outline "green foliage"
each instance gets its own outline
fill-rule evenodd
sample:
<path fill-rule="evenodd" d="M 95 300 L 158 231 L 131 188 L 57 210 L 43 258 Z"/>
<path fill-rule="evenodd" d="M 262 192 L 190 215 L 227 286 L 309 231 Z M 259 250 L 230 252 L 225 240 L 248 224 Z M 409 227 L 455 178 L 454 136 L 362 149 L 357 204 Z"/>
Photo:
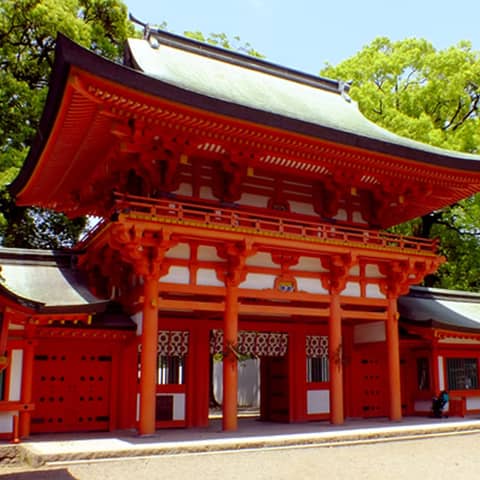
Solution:
<path fill-rule="evenodd" d="M 472 50 L 470 43 L 464 42 L 444 50 L 436 50 L 427 40 L 413 39 L 393 42 L 386 38 L 378 38 L 356 55 L 336 66 L 329 65 L 320 73 L 325 76 L 352 82 L 350 94 L 366 117 L 387 129 L 409 138 L 448 149 L 480 154 L 479 104 L 480 100 L 480 53 Z M 439 237 L 441 241 L 441 252 L 448 260 L 439 270 L 437 274 L 427 279 L 429 286 L 480 291 L 480 197 L 477 195 L 443 210 L 395 227 L 394 232 L 430 237 Z"/>
<path fill-rule="evenodd" d="M 235 36 L 231 39 L 224 33 L 211 33 L 206 37 L 200 31 L 185 31 L 184 35 L 189 38 L 205 43 L 231 50 L 235 50 L 241 53 L 260 58 L 263 58 L 263 55 L 254 49 L 248 42 L 244 43 L 243 44 L 239 36 Z"/>
<path fill-rule="evenodd" d="M 59 31 L 80 44 L 114 60 L 119 60 L 122 56 L 123 46 L 127 37 L 133 33 L 133 28 L 127 17 L 127 7 L 119 0 L 0 0 L 0 103 L 2 110 L 0 117 L 0 191 L 2 207 L 0 222 L 0 236 L 4 244 L 9 246 L 54 247 L 71 244 L 78 235 L 77 225 L 82 224 L 83 220 L 70 222 L 62 215 L 35 209 L 22 209 L 14 207 L 5 190 L 6 185 L 15 178 L 33 141 L 46 97 L 50 73 L 54 59 L 55 40 Z M 63 223 L 63 232 L 58 231 L 60 218 Z"/>

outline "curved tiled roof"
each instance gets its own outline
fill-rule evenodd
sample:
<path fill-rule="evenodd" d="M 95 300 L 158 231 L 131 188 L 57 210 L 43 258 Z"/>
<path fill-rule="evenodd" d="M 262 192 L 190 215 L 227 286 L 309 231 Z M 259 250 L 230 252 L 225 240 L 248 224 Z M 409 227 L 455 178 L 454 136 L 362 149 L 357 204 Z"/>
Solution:
<path fill-rule="evenodd" d="M 419 287 L 411 287 L 409 294 L 398 299 L 398 308 L 402 319 L 420 326 L 428 326 L 463 331 L 480 332 L 480 294 L 476 293 Z"/>
<path fill-rule="evenodd" d="M 235 131 L 241 129 L 254 145 L 258 135 L 268 137 L 268 142 L 258 148 L 263 152 L 262 163 L 287 161 L 274 151 L 283 140 L 294 154 L 297 144 L 303 144 L 300 155 L 311 156 L 306 164 L 301 159 L 289 162 L 321 177 L 324 167 L 319 162 L 336 162 L 335 155 L 340 154 L 339 169 L 354 169 L 366 186 L 386 178 L 394 180 L 401 174 L 402 182 L 417 181 L 420 187 L 419 199 L 399 221 L 404 221 L 467 197 L 480 190 L 480 156 L 444 150 L 397 136 L 369 122 L 346 96 L 347 90 L 341 82 L 301 73 L 254 58 L 210 46 L 163 32 L 157 32 L 155 39 L 159 44 L 158 48 L 146 40 L 130 40 L 126 56 L 129 67 L 111 62 L 77 45 L 65 37 L 59 35 L 49 94 L 35 142 L 19 175 L 10 188 L 19 205 L 39 205 L 79 214 L 98 213 L 95 206 L 78 201 L 79 179 L 88 179 L 108 157 L 114 142 L 115 120 L 112 115 L 105 114 L 111 101 L 117 111 L 132 109 L 125 118 L 135 118 L 137 110 L 149 112 L 158 128 L 165 115 L 175 117 L 176 127 L 188 131 L 190 123 L 209 124 L 207 135 L 214 135 L 218 128 L 233 142 L 237 139 Z M 423 205 L 421 195 L 434 181 L 438 181 L 434 191 Z M 369 171 L 378 172 L 379 178 L 370 178 Z"/>
<path fill-rule="evenodd" d="M 163 32 L 157 32 L 150 42 L 145 39 L 129 39 L 128 44 L 128 57 L 131 64 L 146 74 L 168 84 L 208 97 L 261 111 L 273 113 L 289 119 L 296 120 L 364 138 L 380 143 L 417 150 L 434 155 L 448 156 L 452 159 L 480 162 L 480 156 L 453 151 L 449 151 L 405 138 L 390 132 L 368 120 L 359 110 L 357 104 L 348 97 L 346 85 L 340 82 L 297 72 L 242 55 L 213 48 Z"/>
<path fill-rule="evenodd" d="M 0 248 L 0 292 L 19 304 L 32 309 L 40 313 L 71 312 L 81 313 L 85 312 L 90 313 L 104 311 L 109 301 L 94 296 L 85 286 L 79 273 L 72 266 L 72 256 L 66 253 L 43 250 L 11 249 Z"/>

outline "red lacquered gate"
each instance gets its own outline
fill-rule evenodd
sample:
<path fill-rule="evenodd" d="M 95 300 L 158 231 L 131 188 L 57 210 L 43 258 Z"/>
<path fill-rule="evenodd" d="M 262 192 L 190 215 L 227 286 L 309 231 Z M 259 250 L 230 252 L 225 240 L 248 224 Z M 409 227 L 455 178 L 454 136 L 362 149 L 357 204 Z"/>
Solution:
<path fill-rule="evenodd" d="M 352 404 L 355 416 L 364 417 L 362 418 L 388 416 L 388 392 L 387 371 L 385 349 L 372 345 L 357 347 L 353 358 L 353 373 L 355 380 L 353 388 L 355 399 Z"/>
<path fill-rule="evenodd" d="M 32 433 L 71 431 L 91 431 L 108 430 L 110 422 L 110 408 L 112 355 L 103 351 L 100 346 L 96 348 L 77 344 L 69 344 L 65 342 L 60 345 L 56 344 L 40 345 L 35 356 L 33 386 L 35 409 L 32 415 L 32 422 L 31 429 Z"/>

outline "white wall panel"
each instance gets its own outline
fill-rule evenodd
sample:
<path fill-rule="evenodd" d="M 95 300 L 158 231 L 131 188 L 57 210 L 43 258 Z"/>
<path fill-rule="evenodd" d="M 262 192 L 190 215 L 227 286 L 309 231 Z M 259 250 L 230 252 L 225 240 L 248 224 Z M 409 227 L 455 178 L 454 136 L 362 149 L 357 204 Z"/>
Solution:
<path fill-rule="evenodd" d="M 301 256 L 297 264 L 291 267 L 290 270 L 296 270 L 312 272 L 323 272 L 327 270 L 322 266 L 319 258 Z"/>
<path fill-rule="evenodd" d="M 319 215 L 315 212 L 313 205 L 308 203 L 289 201 L 290 210 L 295 213 L 313 216 Z"/>
<path fill-rule="evenodd" d="M 263 208 L 267 208 L 268 204 L 268 197 L 265 196 L 255 195 L 247 193 L 243 193 L 238 203 L 243 204 L 241 205 L 246 205 Z"/>
<path fill-rule="evenodd" d="M 171 266 L 167 275 L 161 277 L 160 282 L 164 283 L 185 284 L 189 284 L 190 280 L 190 271 L 188 267 L 176 266 Z"/>
<path fill-rule="evenodd" d="M 316 278 L 310 278 L 296 277 L 297 285 L 297 290 L 301 292 L 315 293 L 320 294 L 328 294 L 328 292 L 322 285 L 320 279 Z"/>
<path fill-rule="evenodd" d="M 307 414 L 316 414 L 329 413 L 330 409 L 329 408 L 330 404 L 329 395 L 329 390 L 307 390 Z"/>
<path fill-rule="evenodd" d="M 223 260 L 218 256 L 217 251 L 215 247 L 202 245 L 198 247 L 197 255 L 197 259 L 200 261 L 218 261 Z"/>
<path fill-rule="evenodd" d="M 360 297 L 361 293 L 360 286 L 358 282 L 347 282 L 345 288 L 342 292 L 342 296 Z"/>
<path fill-rule="evenodd" d="M 212 269 L 204 269 L 202 268 L 197 270 L 197 284 L 207 286 L 219 286 L 223 287 L 224 283 L 217 278 L 216 271 Z"/>
<path fill-rule="evenodd" d="M 168 258 L 182 259 L 189 260 L 190 258 L 190 248 L 189 244 L 185 243 L 181 243 L 173 247 L 166 252 L 165 257 Z"/>
<path fill-rule="evenodd" d="M 382 299 L 386 298 L 385 294 L 381 292 L 378 284 L 367 284 L 366 287 L 366 298 L 373 298 Z"/>
<path fill-rule="evenodd" d="M 367 278 L 382 278 L 384 277 L 380 272 L 377 264 L 367 264 L 365 267 L 365 274 Z"/>
<path fill-rule="evenodd" d="M 437 363 L 438 369 L 439 385 L 439 389 L 444 391 L 445 387 L 445 380 L 443 364 L 443 356 L 438 356 Z"/>
<path fill-rule="evenodd" d="M 271 254 L 264 252 L 260 252 L 246 259 L 246 266 L 255 266 L 273 268 L 279 268 L 279 265 L 274 263 L 271 258 Z"/>
<path fill-rule="evenodd" d="M 23 350 L 16 349 L 11 351 L 10 379 L 9 392 L 9 396 L 8 400 L 13 401 L 21 401 L 21 385 L 23 366 Z"/>
<path fill-rule="evenodd" d="M 385 322 L 380 321 L 378 322 L 374 322 L 362 324 L 358 324 L 354 326 L 354 344 L 364 343 L 377 342 L 382 342 L 386 340 Z"/>
<path fill-rule="evenodd" d="M 200 194 L 200 198 L 205 199 L 212 200 L 216 200 L 215 196 L 213 194 L 211 187 L 207 186 L 202 186 L 200 189 L 199 196 Z"/>
<path fill-rule="evenodd" d="M 178 189 L 174 191 L 175 194 L 187 196 L 192 196 L 192 188 L 191 184 L 187 183 L 181 183 Z"/>
<path fill-rule="evenodd" d="M 245 281 L 239 285 L 240 288 L 251 289 L 256 289 L 260 290 L 267 289 L 273 289 L 276 276 L 263 274 L 249 273 L 246 277 Z"/>

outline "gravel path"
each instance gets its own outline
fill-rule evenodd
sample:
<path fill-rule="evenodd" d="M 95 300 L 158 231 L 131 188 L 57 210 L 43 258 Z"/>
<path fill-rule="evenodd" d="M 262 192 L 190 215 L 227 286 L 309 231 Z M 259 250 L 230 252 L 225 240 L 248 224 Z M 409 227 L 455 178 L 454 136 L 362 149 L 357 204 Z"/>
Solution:
<path fill-rule="evenodd" d="M 120 480 L 193 479 L 197 480 L 210 479 L 232 480 L 303 479 L 406 480 L 443 480 L 467 480 L 480 478 L 480 434 L 457 434 L 424 439 L 386 442 L 351 446 L 296 448 L 269 450 L 239 451 L 235 452 L 168 456 L 74 464 L 31 470 L 11 467 L 0 469 L 0 479 L 33 480 Z"/>

